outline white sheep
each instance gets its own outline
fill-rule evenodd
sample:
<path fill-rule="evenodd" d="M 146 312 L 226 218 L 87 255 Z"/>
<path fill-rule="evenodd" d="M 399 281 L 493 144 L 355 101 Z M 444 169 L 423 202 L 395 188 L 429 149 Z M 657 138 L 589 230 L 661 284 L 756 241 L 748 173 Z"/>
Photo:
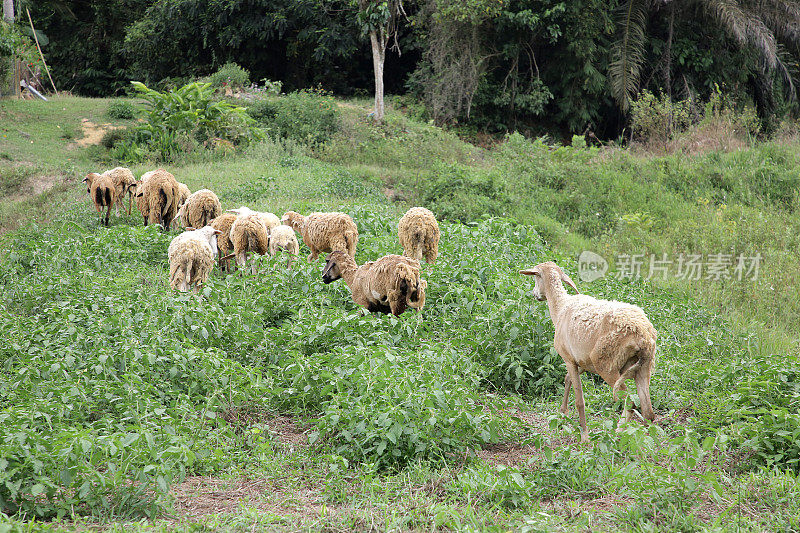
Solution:
<path fill-rule="evenodd" d="M 180 206 L 176 215 L 175 220 L 180 220 L 184 227 L 190 227 L 201 228 L 209 224 L 222 213 L 222 207 L 218 197 L 215 193 L 208 189 L 201 189 L 190 195 Z"/>
<path fill-rule="evenodd" d="M 206 226 L 196 230 L 192 228 L 177 236 L 172 240 L 168 249 L 168 255 L 170 266 L 170 286 L 174 289 L 186 292 L 193 284 L 195 292 L 199 292 L 200 286 L 207 281 L 209 274 L 212 270 L 217 250 L 216 237 L 221 232 L 210 226 Z"/>
<path fill-rule="evenodd" d="M 425 302 L 425 289 L 428 283 L 420 278 L 420 265 L 418 261 L 398 255 L 387 255 L 375 261 L 366 263 L 359 267 L 350 255 L 342 251 L 334 251 L 328 255 L 323 272 L 323 281 L 327 284 L 342 278 L 350 289 L 354 302 L 371 312 L 380 312 L 386 314 L 400 315 L 408 308 L 421 310 Z"/>
<path fill-rule="evenodd" d="M 421 207 L 412 207 L 403 215 L 398 224 L 398 237 L 405 256 L 421 261 L 424 257 L 427 263 L 434 264 L 438 255 L 438 245 L 440 238 L 440 230 L 434 214 L 428 209 Z"/>
<path fill-rule="evenodd" d="M 654 367 L 657 332 L 640 307 L 616 301 L 600 300 L 583 294 L 569 295 L 561 282 L 567 283 L 578 293 L 574 283 L 555 262 L 544 262 L 519 273 L 534 276 L 535 284 L 533 291 L 534 298 L 540 301 L 547 301 L 551 319 L 555 328 L 554 347 L 566 364 L 568 373 L 565 379 L 565 391 L 560 411 L 567 415 L 570 386 L 575 388 L 575 402 L 581 426 L 581 442 L 588 442 L 588 432 L 585 421 L 584 400 L 579 374 L 584 371 L 596 373 L 612 386 L 615 401 L 619 390 L 626 390 L 625 380 L 632 378 L 635 382 L 644 419 L 652 421 L 655 417 L 652 407 L 649 390 L 651 374 Z M 623 407 L 623 416 L 627 420 L 633 412 Z"/>
<path fill-rule="evenodd" d="M 308 258 L 308 263 L 316 260 L 321 252 L 343 251 L 354 258 L 358 239 L 358 230 L 356 225 L 349 215 L 339 212 L 314 212 L 307 216 L 303 216 L 293 211 L 287 211 L 281 219 L 281 223 L 289 226 L 302 235 L 303 242 L 309 247 L 311 253 Z"/>
<path fill-rule="evenodd" d="M 299 256 L 299 244 L 295 232 L 291 227 L 284 225 L 278 225 L 271 230 L 269 237 L 269 244 L 268 249 L 270 256 L 274 257 L 279 250 L 281 250 L 289 254 L 289 260 L 287 266 L 291 267 L 295 257 Z"/>
<path fill-rule="evenodd" d="M 230 209 L 229 212 L 235 213 L 237 217 L 231 226 L 230 237 L 233 247 L 237 266 L 243 267 L 247 260 L 247 254 L 252 253 L 262 255 L 268 253 L 269 237 L 271 229 L 279 225 L 279 221 L 276 215 L 266 212 L 257 212 L 243 206 L 237 209 Z M 251 273 L 256 274 L 256 266 L 254 262 L 251 266 Z"/>

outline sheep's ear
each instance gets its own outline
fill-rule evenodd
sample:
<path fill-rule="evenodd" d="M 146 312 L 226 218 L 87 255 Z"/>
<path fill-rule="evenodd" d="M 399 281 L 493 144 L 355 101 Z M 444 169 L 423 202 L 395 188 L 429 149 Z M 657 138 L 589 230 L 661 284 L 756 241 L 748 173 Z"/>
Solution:
<path fill-rule="evenodd" d="M 241 209 L 235 208 L 233 209 L 228 209 L 227 212 L 230 212 L 235 214 L 238 215 L 241 213 Z"/>
<path fill-rule="evenodd" d="M 195 231 L 195 228 L 191 227 L 187 227 L 186 226 L 185 231 Z"/>
<path fill-rule="evenodd" d="M 576 293 L 580 294 L 580 292 L 573 281 L 571 279 L 567 274 L 562 271 L 561 274 L 561 280 L 567 284 L 574 289 Z"/>
<path fill-rule="evenodd" d="M 540 271 L 538 267 L 533 267 L 528 269 L 519 271 L 521 273 L 520 274 L 533 276 L 534 275 L 540 275 Z"/>
<path fill-rule="evenodd" d="M 335 262 L 331 260 L 330 254 L 326 260 L 326 263 L 323 269 L 322 275 L 323 277 L 327 275 L 331 268 L 334 266 Z"/>
<path fill-rule="evenodd" d="M 214 234 L 217 235 L 221 235 L 222 233 L 222 231 L 217 229 L 214 229 Z"/>

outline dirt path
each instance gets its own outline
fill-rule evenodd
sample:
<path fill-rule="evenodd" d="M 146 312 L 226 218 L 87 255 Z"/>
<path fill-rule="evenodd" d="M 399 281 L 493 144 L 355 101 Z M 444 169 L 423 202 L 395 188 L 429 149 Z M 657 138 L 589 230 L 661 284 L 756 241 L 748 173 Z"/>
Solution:
<path fill-rule="evenodd" d="M 109 123 L 101 124 L 92 123 L 89 119 L 83 118 L 81 122 L 83 137 L 79 139 L 74 143 L 78 146 L 83 147 L 100 144 L 105 132 L 120 128 Z"/>

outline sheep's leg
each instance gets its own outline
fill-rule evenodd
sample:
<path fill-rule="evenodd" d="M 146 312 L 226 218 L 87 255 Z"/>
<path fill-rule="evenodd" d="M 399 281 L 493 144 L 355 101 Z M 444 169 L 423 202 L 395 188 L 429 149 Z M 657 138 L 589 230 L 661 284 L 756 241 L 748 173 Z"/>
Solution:
<path fill-rule="evenodd" d="M 655 417 L 651 402 L 649 389 L 650 381 L 649 369 L 642 367 L 637 372 L 634 379 L 636 384 L 638 396 L 640 398 L 642 414 L 646 420 L 653 421 Z"/>
<path fill-rule="evenodd" d="M 562 404 L 560 411 L 562 414 L 567 415 L 569 411 L 568 407 L 568 403 L 571 385 L 571 380 L 569 372 L 565 375 L 564 394 Z"/>
<path fill-rule="evenodd" d="M 128 199 L 129 197 L 129 203 L 126 210 L 126 214 L 129 216 L 131 214 L 132 206 L 132 200 L 133 196 L 129 194 Z"/>
<path fill-rule="evenodd" d="M 109 226 L 109 219 L 112 206 L 109 204 L 107 208 L 107 211 L 105 217 L 105 225 L 108 226 Z"/>
<path fill-rule="evenodd" d="M 568 373 L 575 391 L 575 400 L 576 410 L 578 411 L 581 435 L 581 443 L 588 443 L 589 440 L 588 431 L 585 418 L 585 406 L 581 381 L 580 380 L 580 374 L 577 365 L 573 364 L 568 366 Z"/>
<path fill-rule="evenodd" d="M 310 248 L 311 252 L 309 256 L 308 257 L 308 262 L 311 263 L 317 260 L 319 251 L 312 247 Z"/>

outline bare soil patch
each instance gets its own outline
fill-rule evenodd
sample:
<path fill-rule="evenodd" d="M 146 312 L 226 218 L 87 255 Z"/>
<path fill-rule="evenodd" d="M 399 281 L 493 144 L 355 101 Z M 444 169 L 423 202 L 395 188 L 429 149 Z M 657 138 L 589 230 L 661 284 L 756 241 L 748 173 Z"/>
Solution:
<path fill-rule="evenodd" d="M 97 124 L 90 121 L 89 119 L 83 118 L 81 122 L 83 137 L 79 139 L 74 143 L 78 146 L 83 147 L 100 144 L 105 132 L 120 128 L 118 126 L 114 126 L 109 123 L 101 124 Z"/>

